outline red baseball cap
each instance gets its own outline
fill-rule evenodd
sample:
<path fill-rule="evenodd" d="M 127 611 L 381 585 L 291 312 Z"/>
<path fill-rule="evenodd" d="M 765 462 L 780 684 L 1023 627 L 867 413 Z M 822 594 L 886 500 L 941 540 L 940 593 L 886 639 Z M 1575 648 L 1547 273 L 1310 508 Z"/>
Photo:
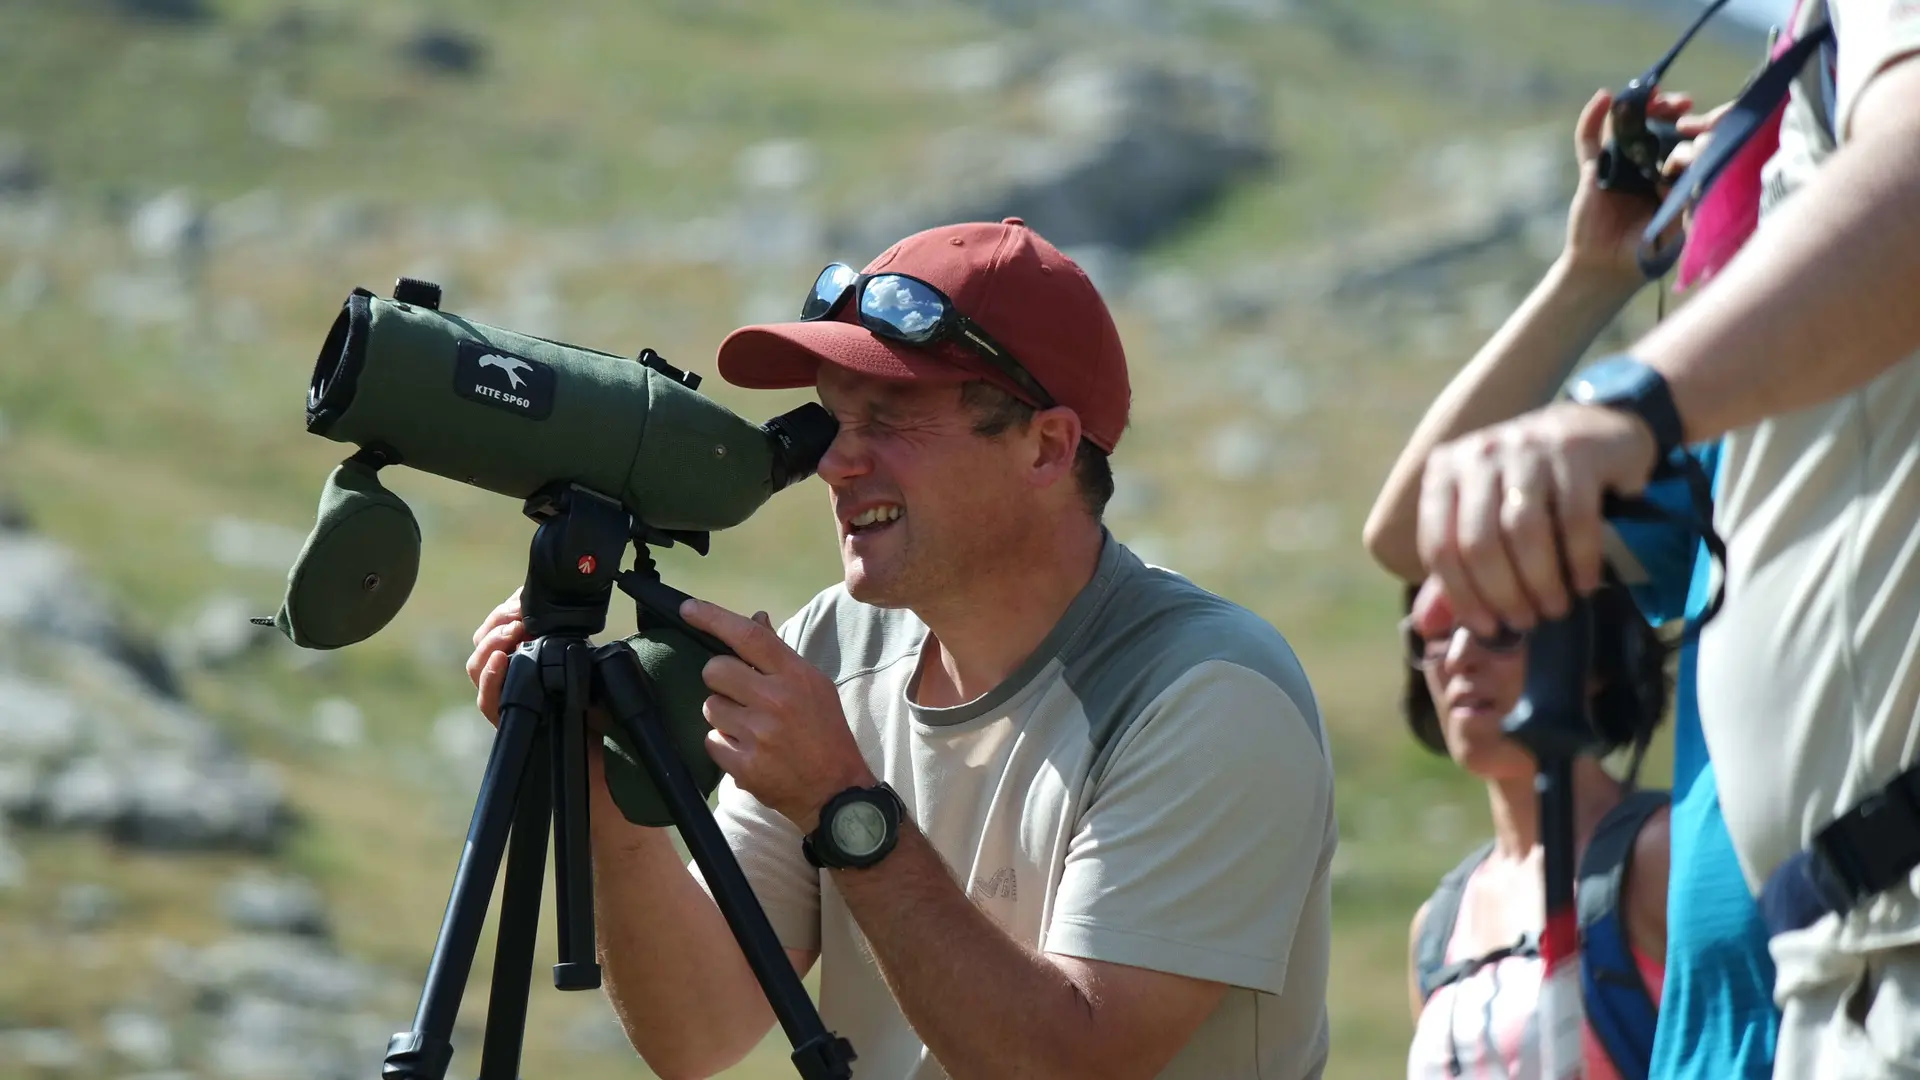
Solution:
<path fill-rule="evenodd" d="M 997 223 L 963 223 L 924 230 L 900 241 L 865 267 L 863 273 L 891 272 L 920 279 L 944 292 L 958 311 L 979 325 L 1061 405 L 1076 411 L 1087 439 L 1111 453 L 1127 424 L 1131 395 L 1124 351 L 1109 310 L 1084 270 L 1016 217 Z M 858 322 L 858 304 L 846 303 L 832 319 L 742 327 L 726 337 L 718 350 L 717 367 L 727 381 L 745 388 L 782 389 L 814 386 L 820 362 L 887 379 L 956 382 L 983 380 L 1036 408 L 1040 403 L 963 342 L 948 340 L 929 346 L 915 346 L 876 335 Z"/>

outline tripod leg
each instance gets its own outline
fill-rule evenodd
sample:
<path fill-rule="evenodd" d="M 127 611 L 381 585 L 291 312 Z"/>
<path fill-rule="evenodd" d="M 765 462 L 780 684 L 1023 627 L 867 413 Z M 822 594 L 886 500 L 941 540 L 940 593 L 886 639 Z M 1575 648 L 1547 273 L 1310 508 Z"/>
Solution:
<path fill-rule="evenodd" d="M 595 680 L 613 715 L 632 740 L 649 775 L 661 793 L 688 848 L 695 859 L 794 1050 L 791 1059 L 806 1080 L 844 1080 L 851 1077 L 852 1046 L 828 1031 L 785 953 L 700 791 L 657 715 L 637 656 L 626 643 L 613 643 L 594 653 Z"/>
<path fill-rule="evenodd" d="M 546 831 L 552 803 L 547 765 L 552 749 L 547 730 L 537 731 L 530 747 L 508 848 L 497 931 L 496 948 L 479 1076 L 481 1080 L 516 1080 L 521 1059 L 546 857 Z"/>
<path fill-rule="evenodd" d="M 591 686 L 592 658 L 586 643 L 570 643 L 564 657 L 564 703 L 554 732 L 552 758 L 556 899 L 559 962 L 553 970 L 554 985 L 560 990 L 591 990 L 600 987 L 600 970 L 596 960 L 587 770 L 586 715 Z"/>
<path fill-rule="evenodd" d="M 510 661 L 503 692 L 499 725 L 484 772 L 468 832 L 412 1029 L 391 1038 L 382 1073 L 384 1080 L 442 1080 L 452 1056 L 451 1035 L 506 845 L 529 746 L 541 721 L 538 703 L 542 700 L 536 659 L 525 645 Z"/>

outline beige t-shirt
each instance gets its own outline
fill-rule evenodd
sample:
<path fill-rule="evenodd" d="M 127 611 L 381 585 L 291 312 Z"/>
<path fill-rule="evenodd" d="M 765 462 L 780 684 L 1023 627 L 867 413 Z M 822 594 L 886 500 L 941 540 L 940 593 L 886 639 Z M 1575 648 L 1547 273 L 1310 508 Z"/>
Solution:
<path fill-rule="evenodd" d="M 1030 659 L 993 692 L 960 707 L 928 710 L 911 701 L 927 629 L 912 613 L 862 605 L 837 586 L 821 594 L 782 628 L 782 637 L 838 685 L 845 712 L 869 766 L 900 793 L 910 814 L 979 907 L 1017 941 L 1036 950 L 1154 969 L 1229 984 L 1227 994 L 1162 1077 L 1198 1080 L 1290 1080 L 1320 1076 L 1329 1048 L 1325 997 L 1330 945 L 1330 862 L 1336 843 L 1331 762 L 1309 682 L 1285 639 L 1265 621 L 1171 573 L 1147 566 L 1109 535 L 1094 577 Z M 932 1080 L 946 1076 L 896 1005 L 831 877 L 805 862 L 796 828 L 726 779 L 720 785 L 717 817 L 784 947 L 820 952 L 820 1007 L 824 1022 L 856 1048 L 855 1075 L 884 1080 Z"/>
<path fill-rule="evenodd" d="M 1727 822 L 1750 886 L 1757 892 L 1778 863 L 1809 844 L 1822 826 L 1920 757 L 1920 355 L 1915 355 L 1855 392 L 1727 434 L 1719 464 L 1716 524 L 1729 543 L 1724 608 L 1703 633 L 1699 658 L 1700 710 Z M 1830 15 L 1838 43 L 1830 55 L 1816 54 L 1797 81 L 1783 117 L 1780 148 L 1764 170 L 1763 223 L 1793 207 L 1795 194 L 1836 150 L 1827 125 L 1829 99 L 1842 142 L 1861 92 L 1886 65 L 1920 51 L 1920 3 L 1915 0 L 1808 0 L 1796 33 Z M 1920 872 L 1906 889 L 1894 889 L 1856 910 L 1843 927 L 1841 947 L 1867 950 L 1920 939 Z"/>

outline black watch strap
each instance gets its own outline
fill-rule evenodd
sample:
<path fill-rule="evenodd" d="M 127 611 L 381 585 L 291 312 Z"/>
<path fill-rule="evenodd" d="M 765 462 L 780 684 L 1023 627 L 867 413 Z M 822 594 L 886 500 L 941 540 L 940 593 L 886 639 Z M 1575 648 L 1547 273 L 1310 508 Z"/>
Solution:
<path fill-rule="evenodd" d="M 1570 397 L 1577 402 L 1610 408 L 1636 416 L 1646 423 L 1656 443 L 1656 470 L 1684 445 L 1685 429 L 1666 380 L 1656 369 L 1629 355 L 1621 354 L 1603 359 L 1581 373 L 1570 389 Z"/>

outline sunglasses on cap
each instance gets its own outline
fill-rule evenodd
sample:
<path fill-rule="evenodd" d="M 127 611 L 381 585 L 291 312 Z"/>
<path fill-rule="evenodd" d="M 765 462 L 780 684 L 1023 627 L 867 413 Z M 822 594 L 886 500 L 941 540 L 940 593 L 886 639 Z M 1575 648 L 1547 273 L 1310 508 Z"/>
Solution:
<path fill-rule="evenodd" d="M 1415 627 L 1411 616 L 1406 616 L 1399 623 L 1406 660 L 1412 668 L 1421 669 L 1444 658 L 1454 638 L 1462 632 L 1468 633 L 1480 648 L 1497 655 L 1507 655 L 1517 652 L 1526 644 L 1527 636 L 1524 632 L 1502 626 L 1492 638 L 1484 638 L 1461 626 L 1451 627 L 1445 635 L 1429 638 L 1421 634 Z"/>
<path fill-rule="evenodd" d="M 977 324 L 960 312 L 942 291 L 923 280 L 896 273 L 862 274 L 845 264 L 833 262 L 821 271 L 802 307 L 801 322 L 832 318 L 852 295 L 858 294 L 858 316 L 861 324 L 874 334 L 910 345 L 925 346 L 949 340 L 963 341 L 995 368 L 1025 390 L 1043 408 L 1053 408 L 1056 403 L 1035 378 Z"/>

